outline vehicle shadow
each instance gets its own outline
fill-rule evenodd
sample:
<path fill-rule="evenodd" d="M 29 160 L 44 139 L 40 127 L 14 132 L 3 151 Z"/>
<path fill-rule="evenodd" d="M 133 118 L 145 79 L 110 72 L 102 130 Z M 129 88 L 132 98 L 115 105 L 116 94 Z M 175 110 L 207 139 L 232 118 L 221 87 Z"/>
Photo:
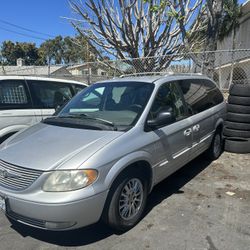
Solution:
<path fill-rule="evenodd" d="M 211 163 L 211 161 L 207 159 L 206 155 L 204 154 L 203 154 L 198 157 L 173 174 L 155 186 L 153 190 L 149 196 L 147 202 L 147 207 L 145 212 L 145 216 L 156 206 L 169 197 L 174 194 L 183 194 L 184 192 L 181 188 L 208 167 Z"/>
<path fill-rule="evenodd" d="M 107 238 L 116 233 L 103 224 L 104 223 L 99 222 L 93 225 L 80 229 L 69 231 L 62 232 L 46 231 L 29 227 L 12 221 L 12 228 L 24 237 L 28 236 L 51 244 L 55 244 L 61 246 L 70 247 L 82 246 L 97 242 L 103 239 Z M 184 193 L 181 189 L 182 187 L 209 166 L 211 162 L 206 159 L 203 154 L 160 183 L 155 187 L 149 196 L 145 213 L 144 217 L 156 206 L 171 195 Z"/>

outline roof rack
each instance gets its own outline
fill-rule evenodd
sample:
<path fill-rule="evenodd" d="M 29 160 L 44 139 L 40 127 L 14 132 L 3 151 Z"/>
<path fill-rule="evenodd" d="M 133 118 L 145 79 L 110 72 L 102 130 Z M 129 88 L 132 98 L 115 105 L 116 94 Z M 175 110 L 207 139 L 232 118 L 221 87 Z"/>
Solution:
<path fill-rule="evenodd" d="M 173 72 L 139 72 L 137 73 L 125 74 L 120 76 L 120 78 L 128 77 L 133 76 L 142 76 L 153 75 L 151 76 L 158 75 L 169 75 L 175 73 Z"/>
<path fill-rule="evenodd" d="M 164 76 L 175 75 L 182 75 L 186 76 L 185 75 L 189 76 L 196 75 L 203 75 L 200 73 L 181 73 L 170 71 L 168 72 L 142 72 L 129 74 L 125 74 L 118 77 L 122 78 L 126 77 L 141 76 L 146 76 L 150 75 L 155 76 L 160 75 Z"/>

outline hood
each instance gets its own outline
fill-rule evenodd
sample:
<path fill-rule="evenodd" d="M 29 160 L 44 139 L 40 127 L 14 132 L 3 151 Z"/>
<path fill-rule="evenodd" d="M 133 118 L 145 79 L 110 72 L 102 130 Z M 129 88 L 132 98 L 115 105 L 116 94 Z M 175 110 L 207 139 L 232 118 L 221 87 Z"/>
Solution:
<path fill-rule="evenodd" d="M 75 169 L 77 168 L 96 152 L 125 132 L 110 131 L 90 130 L 55 126 L 42 123 L 40 123 L 30 128 L 29 128 L 22 132 L 15 135 L 1 145 L 0 150 L 0 159 L 9 163 L 19 166 L 38 170 L 47 171 L 59 168 L 70 169 Z M 71 159 L 78 154 L 78 159 L 80 159 L 73 164 Z M 70 160 L 71 164 L 64 164 Z"/>

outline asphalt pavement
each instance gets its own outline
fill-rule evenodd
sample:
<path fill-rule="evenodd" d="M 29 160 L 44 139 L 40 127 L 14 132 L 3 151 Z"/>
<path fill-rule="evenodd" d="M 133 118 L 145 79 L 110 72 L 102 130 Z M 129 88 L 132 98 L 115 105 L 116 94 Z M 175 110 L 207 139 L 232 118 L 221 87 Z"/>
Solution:
<path fill-rule="evenodd" d="M 219 159 L 211 163 L 201 156 L 155 187 L 148 199 L 147 210 L 141 222 L 128 232 L 118 235 L 101 223 L 81 229 L 67 232 L 51 232 L 34 229 L 20 224 L 10 222 L 1 211 L 0 213 L 0 250 L 13 249 L 24 250 L 35 249 L 103 249 L 111 250 L 122 249 L 137 249 L 200 250 L 218 250 L 222 249 L 231 250 L 250 250 L 250 154 L 242 155 L 224 153 Z"/>

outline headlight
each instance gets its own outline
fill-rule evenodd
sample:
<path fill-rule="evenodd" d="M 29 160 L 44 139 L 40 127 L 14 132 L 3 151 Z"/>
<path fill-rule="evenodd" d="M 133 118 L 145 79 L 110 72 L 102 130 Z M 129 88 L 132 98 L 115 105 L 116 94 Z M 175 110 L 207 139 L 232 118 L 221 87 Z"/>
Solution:
<path fill-rule="evenodd" d="M 67 170 L 63 171 L 53 171 L 45 182 L 43 186 L 43 190 L 49 192 L 54 192 L 71 191 L 83 188 L 91 184 L 97 179 L 98 173 L 96 170 Z"/>

